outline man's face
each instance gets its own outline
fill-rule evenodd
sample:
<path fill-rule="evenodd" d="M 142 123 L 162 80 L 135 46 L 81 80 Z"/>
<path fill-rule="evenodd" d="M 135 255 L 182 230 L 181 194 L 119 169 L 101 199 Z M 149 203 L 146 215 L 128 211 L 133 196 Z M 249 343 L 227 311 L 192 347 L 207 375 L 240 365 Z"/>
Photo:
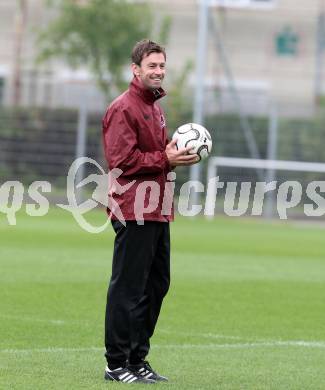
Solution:
<path fill-rule="evenodd" d="M 137 64 L 132 64 L 132 69 L 137 78 L 141 80 L 144 86 L 149 89 L 154 90 L 160 88 L 165 75 L 165 58 L 163 53 L 152 53 L 142 59 L 140 66 L 136 65 Z"/>

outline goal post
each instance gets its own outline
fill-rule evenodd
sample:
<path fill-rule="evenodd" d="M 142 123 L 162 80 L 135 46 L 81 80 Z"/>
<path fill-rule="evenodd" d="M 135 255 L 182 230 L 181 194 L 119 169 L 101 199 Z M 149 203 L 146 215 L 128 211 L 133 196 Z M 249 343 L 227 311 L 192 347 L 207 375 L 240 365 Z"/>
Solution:
<path fill-rule="evenodd" d="M 210 157 L 208 161 L 207 174 L 207 183 L 218 176 L 218 169 L 221 167 L 236 168 L 252 168 L 265 170 L 265 178 L 270 177 L 267 172 L 274 171 L 297 171 L 302 172 L 325 173 L 325 163 L 317 162 L 307 162 L 295 161 L 275 160 L 242 158 L 226 157 Z M 207 218 L 212 218 L 214 214 L 210 211 L 214 209 L 215 205 L 216 189 L 211 185 L 207 185 L 206 202 L 206 210 L 209 211 L 205 214 Z"/>

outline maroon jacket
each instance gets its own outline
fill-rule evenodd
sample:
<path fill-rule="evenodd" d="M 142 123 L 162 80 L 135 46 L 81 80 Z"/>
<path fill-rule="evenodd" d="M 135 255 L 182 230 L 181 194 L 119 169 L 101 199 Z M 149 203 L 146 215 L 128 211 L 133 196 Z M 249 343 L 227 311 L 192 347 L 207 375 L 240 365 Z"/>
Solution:
<path fill-rule="evenodd" d="M 103 132 L 105 156 L 110 170 L 118 168 L 124 172 L 117 178 L 118 185 L 123 187 L 129 184 L 130 189 L 119 191 L 111 187 L 110 192 L 113 201 L 119 208 L 125 220 L 137 220 L 143 213 L 143 220 L 160 221 L 164 222 L 173 220 L 173 212 L 162 211 L 163 201 L 164 205 L 172 203 L 171 194 L 165 187 L 167 175 L 171 170 L 165 151 L 166 144 L 168 143 L 166 126 L 163 111 L 155 101 L 166 95 L 162 87 L 154 92 L 145 88 L 141 82 L 134 78 L 130 84 L 129 89 L 113 101 L 107 110 L 103 120 Z M 119 217 L 111 205 L 107 210 L 112 219 L 118 219 Z M 151 189 L 143 182 L 147 181 L 154 182 Z M 164 192 L 169 194 L 169 200 L 164 197 Z M 142 213 L 143 208 L 148 208 Z"/>

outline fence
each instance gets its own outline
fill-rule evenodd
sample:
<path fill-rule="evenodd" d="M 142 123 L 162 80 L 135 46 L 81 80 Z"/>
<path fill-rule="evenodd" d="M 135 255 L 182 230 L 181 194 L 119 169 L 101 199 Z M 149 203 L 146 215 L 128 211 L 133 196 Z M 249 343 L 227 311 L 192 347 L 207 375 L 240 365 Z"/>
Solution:
<path fill-rule="evenodd" d="M 0 184 L 9 180 L 18 180 L 27 185 L 36 180 L 45 180 L 51 183 L 55 200 L 60 194 L 65 197 L 66 177 L 70 166 L 82 148 L 78 150 L 78 123 L 80 128 L 80 113 L 75 110 L 53 110 L 32 109 L 28 110 L 1 110 L 0 115 Z M 277 147 L 273 151 L 275 160 L 303 161 L 308 162 L 325 162 L 325 152 L 323 147 L 325 138 L 325 130 L 322 115 L 311 120 L 280 120 L 278 124 L 276 142 Z M 206 126 L 211 132 L 213 139 L 213 155 L 225 157 L 250 158 L 246 142 L 240 129 L 237 116 L 215 115 L 206 118 Z M 86 121 L 86 133 L 84 149 L 84 154 L 95 160 L 106 170 L 106 163 L 103 156 L 101 125 L 102 113 L 88 113 Z M 247 181 L 254 183 L 260 179 L 255 168 L 231 167 L 221 167 L 218 171 L 220 181 L 241 183 Z M 269 118 L 249 118 L 258 146 L 261 158 L 265 160 L 268 156 L 269 134 Z M 295 180 L 300 182 L 304 189 L 312 180 L 323 180 L 325 175 L 319 172 L 294 172 L 289 170 L 274 171 L 274 178 L 279 184 L 287 180 Z M 180 187 L 188 178 L 188 168 L 177 169 L 176 194 L 178 194 Z M 202 165 L 202 180 L 206 185 L 206 178 L 207 160 Z M 88 176 L 95 168 L 87 165 L 83 176 Z M 298 207 L 296 215 L 302 216 L 303 212 Z M 265 176 L 263 171 L 263 177 L 266 181 L 270 180 L 270 176 Z"/>

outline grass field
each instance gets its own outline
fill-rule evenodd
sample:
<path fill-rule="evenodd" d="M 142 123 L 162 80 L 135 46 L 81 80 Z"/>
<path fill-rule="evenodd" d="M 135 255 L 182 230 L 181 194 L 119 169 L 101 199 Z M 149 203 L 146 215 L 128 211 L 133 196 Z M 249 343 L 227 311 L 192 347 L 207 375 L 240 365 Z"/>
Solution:
<path fill-rule="evenodd" d="M 289 223 L 267 223 L 263 221 L 218 218 L 211 222 L 179 218 L 172 226 L 172 286 L 164 305 L 152 344 L 150 360 L 154 368 L 171 379 L 169 383 L 154 386 L 167 389 L 291 390 L 325 390 L 325 228 L 308 225 Z M 81 230 L 68 213 L 54 209 L 46 217 L 34 218 L 19 213 L 16 226 L 8 227 L 4 217 L 0 214 L 0 298 L 0 389 L 117 389 L 126 385 L 105 383 L 103 379 L 104 362 L 103 351 L 103 325 L 107 283 L 110 272 L 113 234 L 110 230 L 98 235 L 92 235 Z M 105 216 L 99 211 L 92 216 L 99 223 Z"/>

